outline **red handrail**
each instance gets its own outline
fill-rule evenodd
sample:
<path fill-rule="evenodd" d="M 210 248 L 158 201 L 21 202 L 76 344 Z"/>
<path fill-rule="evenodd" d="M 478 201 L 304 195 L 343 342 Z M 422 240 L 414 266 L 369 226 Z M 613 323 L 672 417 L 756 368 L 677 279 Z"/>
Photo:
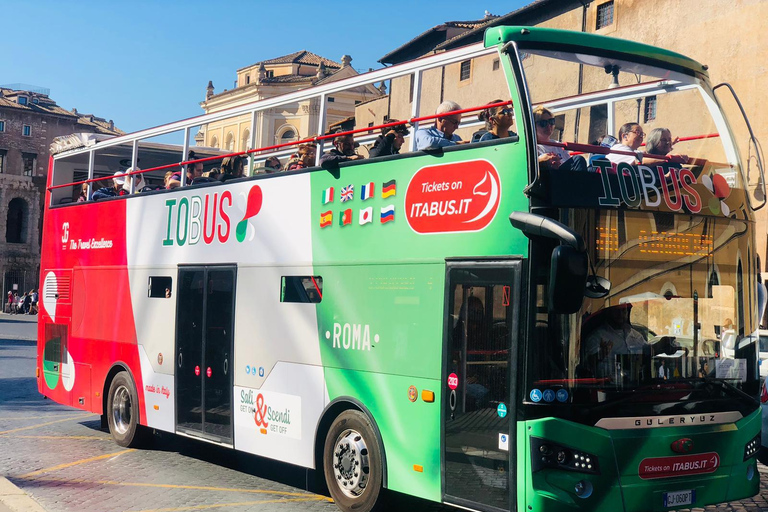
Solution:
<path fill-rule="evenodd" d="M 177 163 L 164 165 L 146 169 L 141 169 L 119 175 L 123 177 L 172 168 L 176 168 L 191 164 L 200 163 L 223 159 L 229 157 L 240 156 L 283 148 L 283 147 L 294 146 L 365 132 L 370 132 L 389 127 L 415 123 L 423 121 L 478 111 L 486 109 L 510 105 L 514 102 L 510 100 L 481 106 L 457 110 L 445 113 L 416 117 L 410 119 L 346 131 L 310 137 L 305 139 L 252 149 L 244 151 L 184 161 Z M 48 190 L 74 186 L 115 178 L 115 175 L 50 186 Z"/>
<path fill-rule="evenodd" d="M 564 149 L 575 155 L 586 153 L 597 154 L 602 154 L 606 155 L 611 153 L 636 157 L 637 153 L 632 151 L 616 150 L 604 146 L 572 142 L 566 142 L 562 143 L 553 141 L 547 141 L 547 143 L 540 145 L 559 147 Z M 718 133 L 706 134 L 679 138 L 677 142 L 683 142 L 719 137 Z M 643 153 L 642 156 L 656 159 L 669 161 L 672 157 L 669 155 L 660 155 L 647 153 Z M 701 161 L 701 159 L 694 159 L 696 162 Z M 641 145 L 645 146 L 645 142 Z"/>

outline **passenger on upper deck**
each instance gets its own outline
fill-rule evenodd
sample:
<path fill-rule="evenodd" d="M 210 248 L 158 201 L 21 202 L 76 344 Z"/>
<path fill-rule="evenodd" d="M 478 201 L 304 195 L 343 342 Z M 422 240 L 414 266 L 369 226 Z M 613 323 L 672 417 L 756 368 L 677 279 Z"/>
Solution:
<path fill-rule="evenodd" d="M 136 174 L 127 176 L 124 183 L 122 187 L 126 193 L 130 193 L 132 180 L 135 184 L 134 189 L 134 193 L 139 193 L 144 191 L 147 187 L 146 183 L 143 177 L 143 174 Z M 125 173 L 126 175 L 135 171 L 141 171 L 138 167 L 135 168 L 131 167 L 126 170 Z"/>
<path fill-rule="evenodd" d="M 542 106 L 538 106 L 533 112 L 536 132 L 538 161 L 541 168 L 553 170 L 574 171 L 586 171 L 587 167 L 586 160 L 580 156 L 572 156 L 564 149 L 558 146 L 547 144 L 547 142 L 554 143 L 558 143 L 551 138 L 555 125 L 555 120 L 551 111 Z"/>
<path fill-rule="evenodd" d="M 369 153 L 369 158 L 394 155 L 398 154 L 404 142 L 404 137 L 409 134 L 409 129 L 403 124 L 382 128 L 381 133 L 374 142 L 374 144 Z M 391 118 L 388 122 L 390 123 L 399 121 Z"/>
<path fill-rule="evenodd" d="M 241 156 L 233 156 L 229 157 L 225 157 L 222 161 L 221 168 L 221 173 L 218 177 L 218 180 L 222 182 L 243 177 L 244 173 L 245 158 Z"/>
<path fill-rule="evenodd" d="M 514 123 L 514 113 L 512 105 L 501 107 L 491 107 L 484 110 L 478 114 L 478 118 L 486 123 L 486 128 L 487 132 L 480 137 L 479 142 L 498 139 L 501 138 L 517 136 L 517 133 L 510 129 Z M 492 100 L 491 104 L 496 103 L 501 103 L 502 99 Z"/>
<path fill-rule="evenodd" d="M 297 170 L 315 166 L 316 150 L 316 144 L 301 144 L 298 149 L 298 157 L 297 161 L 289 165 L 286 170 Z"/>
<path fill-rule="evenodd" d="M 611 150 L 616 150 L 620 151 L 637 153 L 638 148 L 642 145 L 645 134 L 639 124 L 634 122 L 630 122 L 621 126 L 618 136 L 619 142 L 611 147 Z M 623 162 L 631 164 L 635 164 L 639 163 L 642 155 L 634 156 L 610 152 L 606 158 L 612 163 L 618 163 Z"/>
<path fill-rule="evenodd" d="M 81 188 L 81 190 L 76 200 L 76 202 L 83 202 L 88 200 L 88 183 L 82 183 Z"/>
<path fill-rule="evenodd" d="M 279 172 L 282 170 L 282 165 L 280 161 L 277 157 L 274 156 L 267 158 L 264 164 L 266 174 L 269 174 Z"/>
<path fill-rule="evenodd" d="M 113 197 L 127 195 L 129 192 L 124 189 L 125 180 L 124 173 L 120 171 L 114 173 L 113 182 L 113 187 L 108 187 L 106 186 L 93 192 L 91 199 L 94 200 L 98 200 L 109 197 Z"/>
<path fill-rule="evenodd" d="M 204 166 L 202 162 L 195 162 L 197 163 L 187 165 L 187 177 L 186 184 L 188 185 L 192 183 L 194 179 L 202 176 Z M 181 186 L 181 170 L 174 172 L 166 182 L 166 189 L 172 189 Z M 198 158 L 193 151 L 189 151 L 187 160 L 194 160 Z"/>
<path fill-rule="evenodd" d="M 435 126 L 430 128 L 420 128 L 415 132 L 416 150 L 432 150 L 448 146 L 452 146 L 463 141 L 458 135 L 454 133 L 461 121 L 461 114 L 454 114 L 447 116 L 441 117 L 435 120 Z M 462 108 L 455 102 L 447 100 L 439 104 L 435 114 L 443 114 L 460 110 Z"/>
<path fill-rule="evenodd" d="M 320 165 L 336 164 L 349 161 L 364 159 L 363 156 L 355 153 L 355 145 L 353 136 L 351 134 L 337 137 L 334 140 L 334 148 L 327 152 L 320 158 Z"/>
<path fill-rule="evenodd" d="M 683 164 L 688 162 L 688 156 L 680 154 L 670 154 L 672 150 L 673 145 L 677 143 L 679 138 L 672 139 L 670 130 L 666 128 L 654 128 L 648 135 L 646 142 L 645 153 L 649 155 L 667 156 L 666 160 L 650 157 L 644 157 L 644 163 L 653 163 L 660 161 L 679 163 Z"/>

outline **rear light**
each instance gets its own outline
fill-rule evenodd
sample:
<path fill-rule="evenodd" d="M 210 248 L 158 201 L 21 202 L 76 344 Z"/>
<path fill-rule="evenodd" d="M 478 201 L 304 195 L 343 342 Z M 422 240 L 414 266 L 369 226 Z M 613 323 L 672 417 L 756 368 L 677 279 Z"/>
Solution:
<path fill-rule="evenodd" d="M 761 435 L 759 434 L 756 436 L 745 445 L 744 456 L 743 460 L 745 461 L 756 455 L 761 446 Z"/>
<path fill-rule="evenodd" d="M 532 437 L 531 442 L 532 472 L 535 472 L 547 468 L 593 474 L 600 474 L 597 457 L 591 454 L 565 446 L 550 442 L 542 438 Z"/>
<path fill-rule="evenodd" d="M 761 386 L 760 399 L 761 403 L 764 404 L 768 403 L 768 390 L 766 387 L 766 379 L 764 379 Z"/>

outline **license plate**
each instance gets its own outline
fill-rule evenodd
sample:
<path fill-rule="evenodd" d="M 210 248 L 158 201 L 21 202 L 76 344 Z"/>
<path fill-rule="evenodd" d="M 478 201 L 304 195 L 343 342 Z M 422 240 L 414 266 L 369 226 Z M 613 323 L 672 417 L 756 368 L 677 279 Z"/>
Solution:
<path fill-rule="evenodd" d="M 686 490 L 682 491 L 677 491 L 664 493 L 663 498 L 664 507 L 675 507 L 685 505 L 691 505 L 695 503 L 695 490 Z"/>

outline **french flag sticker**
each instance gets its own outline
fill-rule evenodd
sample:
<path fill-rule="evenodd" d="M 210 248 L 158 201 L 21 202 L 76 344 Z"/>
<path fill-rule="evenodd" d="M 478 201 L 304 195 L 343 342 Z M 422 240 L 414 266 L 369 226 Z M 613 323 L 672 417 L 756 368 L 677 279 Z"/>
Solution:
<path fill-rule="evenodd" d="M 361 200 L 366 200 L 373 197 L 374 193 L 374 182 L 370 182 L 361 186 Z"/>

